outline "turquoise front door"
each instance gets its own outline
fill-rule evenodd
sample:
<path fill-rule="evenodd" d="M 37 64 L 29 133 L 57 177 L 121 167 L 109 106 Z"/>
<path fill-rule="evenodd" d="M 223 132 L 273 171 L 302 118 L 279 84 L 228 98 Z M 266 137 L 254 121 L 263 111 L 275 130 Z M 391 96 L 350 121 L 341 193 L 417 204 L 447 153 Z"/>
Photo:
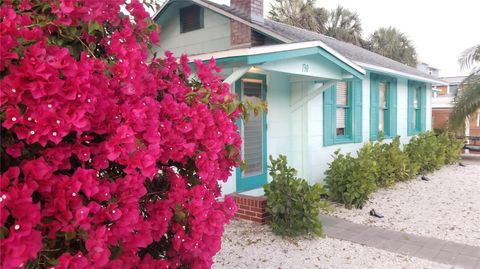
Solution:
<path fill-rule="evenodd" d="M 239 128 L 242 139 L 242 150 L 241 148 L 242 159 L 246 164 L 246 169 L 242 172 L 240 168 L 237 168 L 236 175 L 236 191 L 239 192 L 260 188 L 267 182 L 267 176 L 266 119 L 266 113 L 262 113 L 256 116 L 251 113 L 248 122 L 239 121 Z M 249 99 L 252 100 L 266 100 L 266 76 L 262 74 L 258 74 L 248 73 L 238 80 L 235 85 L 238 96 L 243 100 Z"/>

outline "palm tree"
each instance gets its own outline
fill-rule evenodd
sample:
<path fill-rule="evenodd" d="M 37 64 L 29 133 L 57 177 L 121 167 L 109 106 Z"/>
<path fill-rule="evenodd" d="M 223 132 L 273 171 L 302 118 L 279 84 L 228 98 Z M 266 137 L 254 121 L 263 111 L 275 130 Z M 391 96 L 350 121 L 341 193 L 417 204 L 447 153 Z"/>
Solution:
<path fill-rule="evenodd" d="M 369 49 L 374 52 L 379 54 L 410 66 L 415 67 L 417 63 L 417 54 L 415 48 L 412 43 L 407 37 L 407 36 L 394 27 L 389 27 L 387 28 L 381 27 L 372 34 L 369 39 Z"/>
<path fill-rule="evenodd" d="M 470 75 L 461 83 L 460 87 L 461 89 L 456 96 L 453 110 L 449 118 L 449 123 L 453 130 L 463 130 L 465 127 L 465 120 L 468 119 L 480 109 L 480 44 L 468 49 L 463 52 L 459 60 L 462 69 L 472 68 Z"/>
<path fill-rule="evenodd" d="M 360 46 L 362 45 L 362 40 L 361 36 L 362 32 L 362 28 L 361 21 L 358 14 L 347 9 L 341 6 L 339 6 L 330 12 L 329 19 L 327 25 L 325 34 L 334 38 Z"/>
<path fill-rule="evenodd" d="M 314 6 L 316 0 L 276 0 L 270 4 L 269 17 L 273 20 L 308 30 L 317 32 L 320 30 L 316 16 L 316 10 Z"/>

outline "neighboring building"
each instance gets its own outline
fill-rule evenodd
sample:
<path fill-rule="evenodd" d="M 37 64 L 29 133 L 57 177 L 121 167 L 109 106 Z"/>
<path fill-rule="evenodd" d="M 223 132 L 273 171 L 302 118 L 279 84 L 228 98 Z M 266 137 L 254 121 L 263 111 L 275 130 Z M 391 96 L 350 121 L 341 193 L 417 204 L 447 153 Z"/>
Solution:
<path fill-rule="evenodd" d="M 432 102 L 432 125 L 434 129 L 443 129 L 445 128 L 450 114 L 452 110 L 454 105 L 453 103 L 456 96 L 461 89 L 461 85 L 462 81 L 467 77 L 465 76 L 458 76 L 454 77 L 443 77 L 439 79 L 449 84 L 447 85 L 439 85 L 433 84 L 433 90 L 434 92 Z M 466 136 L 480 136 L 480 109 L 467 123 L 466 130 Z"/>
<path fill-rule="evenodd" d="M 439 69 L 430 66 L 426 63 L 422 62 L 417 64 L 417 69 L 421 71 L 434 77 L 438 77 L 439 75 Z"/>
<path fill-rule="evenodd" d="M 299 175 L 312 183 L 323 180 L 325 171 L 332 160 L 332 154 L 340 147 L 344 153 L 355 152 L 366 142 L 377 139 L 380 130 L 389 138 L 400 135 L 403 143 L 407 142 L 412 135 L 431 129 L 431 84 L 443 84 L 440 80 L 413 68 L 351 44 L 313 32 L 272 21 L 263 17 L 263 0 L 231 0 L 231 6 L 220 5 L 206 0 L 169 0 L 154 17 L 162 29 L 161 44 L 157 52 L 169 50 L 178 55 L 188 53 L 191 59 L 207 60 L 213 57 L 222 68 L 222 77 L 242 99 L 258 97 L 268 102 L 269 111 L 239 126 L 243 140 L 242 155 L 250 168 L 244 172 L 237 170 L 229 181 L 221 186 L 224 194 L 240 192 L 252 195 L 264 193 L 262 187 L 268 180 L 267 156 L 287 155 L 290 165 L 298 169 Z"/>

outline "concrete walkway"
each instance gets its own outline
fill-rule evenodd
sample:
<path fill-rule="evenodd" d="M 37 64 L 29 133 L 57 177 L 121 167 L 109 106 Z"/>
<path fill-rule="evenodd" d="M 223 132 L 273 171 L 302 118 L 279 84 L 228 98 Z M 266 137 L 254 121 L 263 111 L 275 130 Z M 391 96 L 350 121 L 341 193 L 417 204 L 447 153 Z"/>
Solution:
<path fill-rule="evenodd" d="M 465 268 L 480 269 L 480 247 L 473 246 L 427 237 L 418 236 L 401 232 L 393 231 L 382 228 L 353 223 L 342 219 L 326 215 L 321 215 L 321 219 L 324 227 L 325 234 L 329 237 L 349 241 L 363 245 L 406 255 L 422 258 L 436 262 L 458 266 Z"/>

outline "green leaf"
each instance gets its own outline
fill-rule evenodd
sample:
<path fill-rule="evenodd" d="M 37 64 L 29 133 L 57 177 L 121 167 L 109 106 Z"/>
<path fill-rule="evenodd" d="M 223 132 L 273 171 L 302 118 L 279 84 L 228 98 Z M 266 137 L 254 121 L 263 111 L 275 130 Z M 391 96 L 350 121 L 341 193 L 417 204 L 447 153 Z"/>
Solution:
<path fill-rule="evenodd" d="M 97 31 L 101 32 L 103 35 L 103 26 L 97 22 L 95 22 L 91 21 L 88 25 L 87 29 L 87 33 L 91 35 L 92 35 Z"/>
<path fill-rule="evenodd" d="M 122 253 L 122 248 L 119 246 L 111 246 L 109 247 L 111 254 L 109 258 L 110 260 L 114 260 L 120 257 Z"/>
<path fill-rule="evenodd" d="M 6 238 L 9 234 L 9 229 L 4 226 L 0 226 L 0 239 L 2 239 L 2 240 Z"/>
<path fill-rule="evenodd" d="M 76 232 L 72 231 L 74 232 L 66 232 L 65 235 L 65 239 L 68 241 L 72 240 L 76 238 Z"/>

